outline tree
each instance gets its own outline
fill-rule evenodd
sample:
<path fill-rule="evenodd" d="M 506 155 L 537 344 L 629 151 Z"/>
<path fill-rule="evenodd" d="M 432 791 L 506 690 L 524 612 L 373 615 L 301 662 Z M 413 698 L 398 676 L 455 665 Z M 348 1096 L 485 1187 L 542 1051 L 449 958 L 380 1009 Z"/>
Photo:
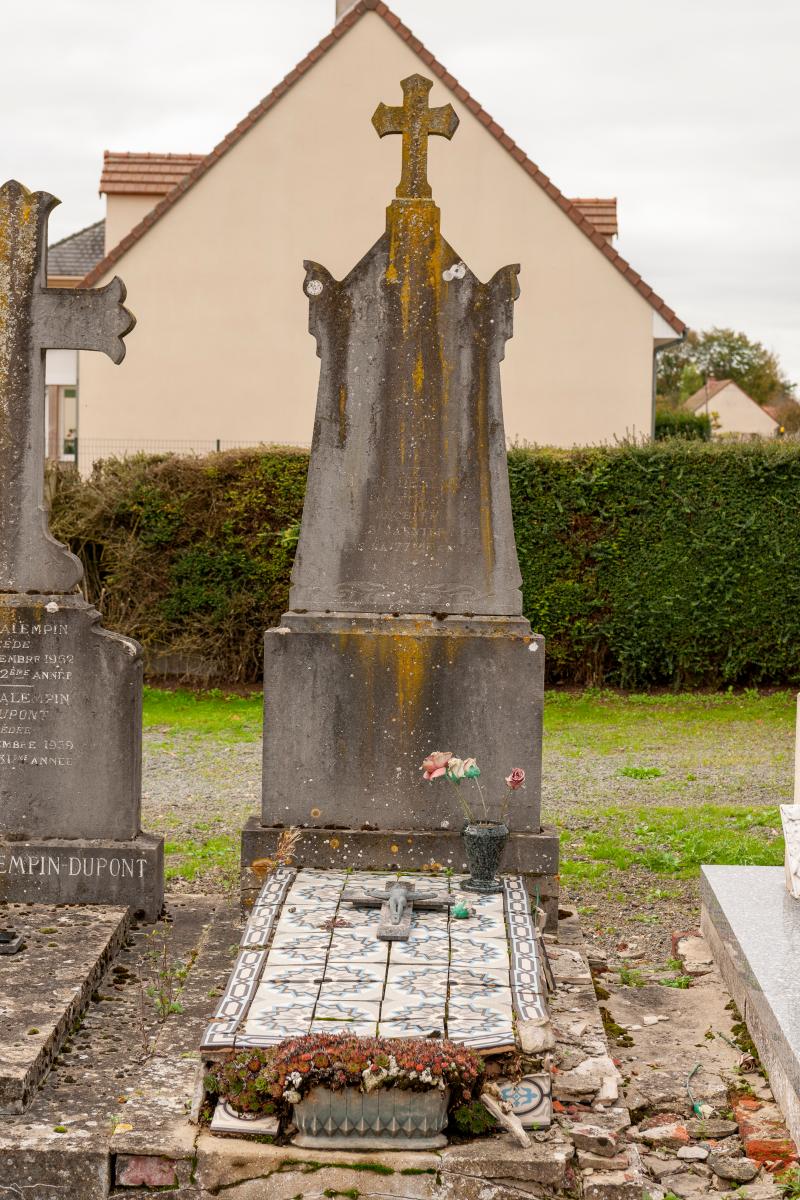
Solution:
<path fill-rule="evenodd" d="M 732 379 L 759 404 L 773 404 L 792 399 L 795 386 L 783 373 L 777 356 L 760 343 L 750 339 L 743 333 L 715 327 L 699 333 L 690 330 L 684 342 L 658 355 L 657 392 L 660 400 L 673 405 L 681 404 L 709 379 Z"/>

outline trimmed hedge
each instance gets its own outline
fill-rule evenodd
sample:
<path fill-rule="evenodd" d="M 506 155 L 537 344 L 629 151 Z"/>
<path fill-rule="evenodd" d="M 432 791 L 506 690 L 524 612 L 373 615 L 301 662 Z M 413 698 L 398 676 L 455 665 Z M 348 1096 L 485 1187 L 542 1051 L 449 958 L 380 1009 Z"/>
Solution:
<path fill-rule="evenodd" d="M 647 444 L 572 450 L 516 449 L 509 453 L 509 470 L 526 614 L 547 640 L 548 677 L 553 682 L 618 686 L 780 684 L 800 682 L 800 445 L 789 442 L 718 444 L 675 439 Z M 53 484 L 52 528 L 85 562 L 87 596 L 100 607 L 107 625 L 137 638 L 149 648 L 214 661 L 229 681 L 259 678 L 263 629 L 277 622 L 287 603 L 289 573 L 301 514 L 307 462 L 306 453 L 258 448 L 201 458 L 147 457 L 100 463 L 89 481 L 63 472 Z"/>
<path fill-rule="evenodd" d="M 655 415 L 654 433 L 656 440 L 662 440 L 673 437 L 680 437 L 688 439 L 710 440 L 712 431 L 710 416 L 706 413 L 694 412 L 679 408 L 667 408 L 657 407 Z"/>

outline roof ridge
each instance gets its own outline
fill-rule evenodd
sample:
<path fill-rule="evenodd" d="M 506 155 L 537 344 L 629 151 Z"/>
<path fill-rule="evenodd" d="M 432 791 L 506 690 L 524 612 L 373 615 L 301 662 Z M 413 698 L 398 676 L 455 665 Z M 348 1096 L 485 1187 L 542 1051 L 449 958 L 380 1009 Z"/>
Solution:
<path fill-rule="evenodd" d="M 194 152 L 166 152 L 136 151 L 121 151 L 103 150 L 104 160 L 109 157 L 120 158 L 155 159 L 161 160 L 166 159 L 187 159 L 200 160 L 204 159 L 208 155 Z"/>
<path fill-rule="evenodd" d="M 409 46 L 434 74 L 487 129 L 596 247 L 677 333 L 683 334 L 687 327 L 677 315 L 566 196 L 556 186 L 470 94 L 423 45 L 382 0 L 359 0 L 298 64 L 218 143 L 216 147 L 163 198 L 105 257 L 83 280 L 81 286 L 91 286 L 190 188 L 314 65 L 330 49 L 351 30 L 366 12 L 373 11 Z"/>
<path fill-rule="evenodd" d="M 100 225 L 105 225 L 105 217 L 86 226 L 60 239 L 56 242 L 48 245 L 48 251 L 52 250 L 75 238 L 96 228 Z"/>

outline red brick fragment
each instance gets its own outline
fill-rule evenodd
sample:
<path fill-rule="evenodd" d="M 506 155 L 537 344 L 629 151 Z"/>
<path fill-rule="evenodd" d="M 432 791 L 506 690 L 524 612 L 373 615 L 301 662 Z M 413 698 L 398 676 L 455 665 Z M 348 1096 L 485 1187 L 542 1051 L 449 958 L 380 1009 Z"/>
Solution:
<path fill-rule="evenodd" d="M 116 1182 L 118 1186 L 131 1187 L 175 1187 L 179 1183 L 174 1161 L 161 1157 L 138 1155 L 118 1155 L 116 1165 Z"/>

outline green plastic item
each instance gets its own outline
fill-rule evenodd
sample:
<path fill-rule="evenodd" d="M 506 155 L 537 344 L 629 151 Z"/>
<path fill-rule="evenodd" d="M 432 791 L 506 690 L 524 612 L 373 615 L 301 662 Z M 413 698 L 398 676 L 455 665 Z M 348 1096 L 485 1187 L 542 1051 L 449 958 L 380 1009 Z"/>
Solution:
<path fill-rule="evenodd" d="M 452 916 L 459 919 L 468 918 L 470 914 L 468 906 L 464 902 L 460 902 L 452 908 Z"/>

